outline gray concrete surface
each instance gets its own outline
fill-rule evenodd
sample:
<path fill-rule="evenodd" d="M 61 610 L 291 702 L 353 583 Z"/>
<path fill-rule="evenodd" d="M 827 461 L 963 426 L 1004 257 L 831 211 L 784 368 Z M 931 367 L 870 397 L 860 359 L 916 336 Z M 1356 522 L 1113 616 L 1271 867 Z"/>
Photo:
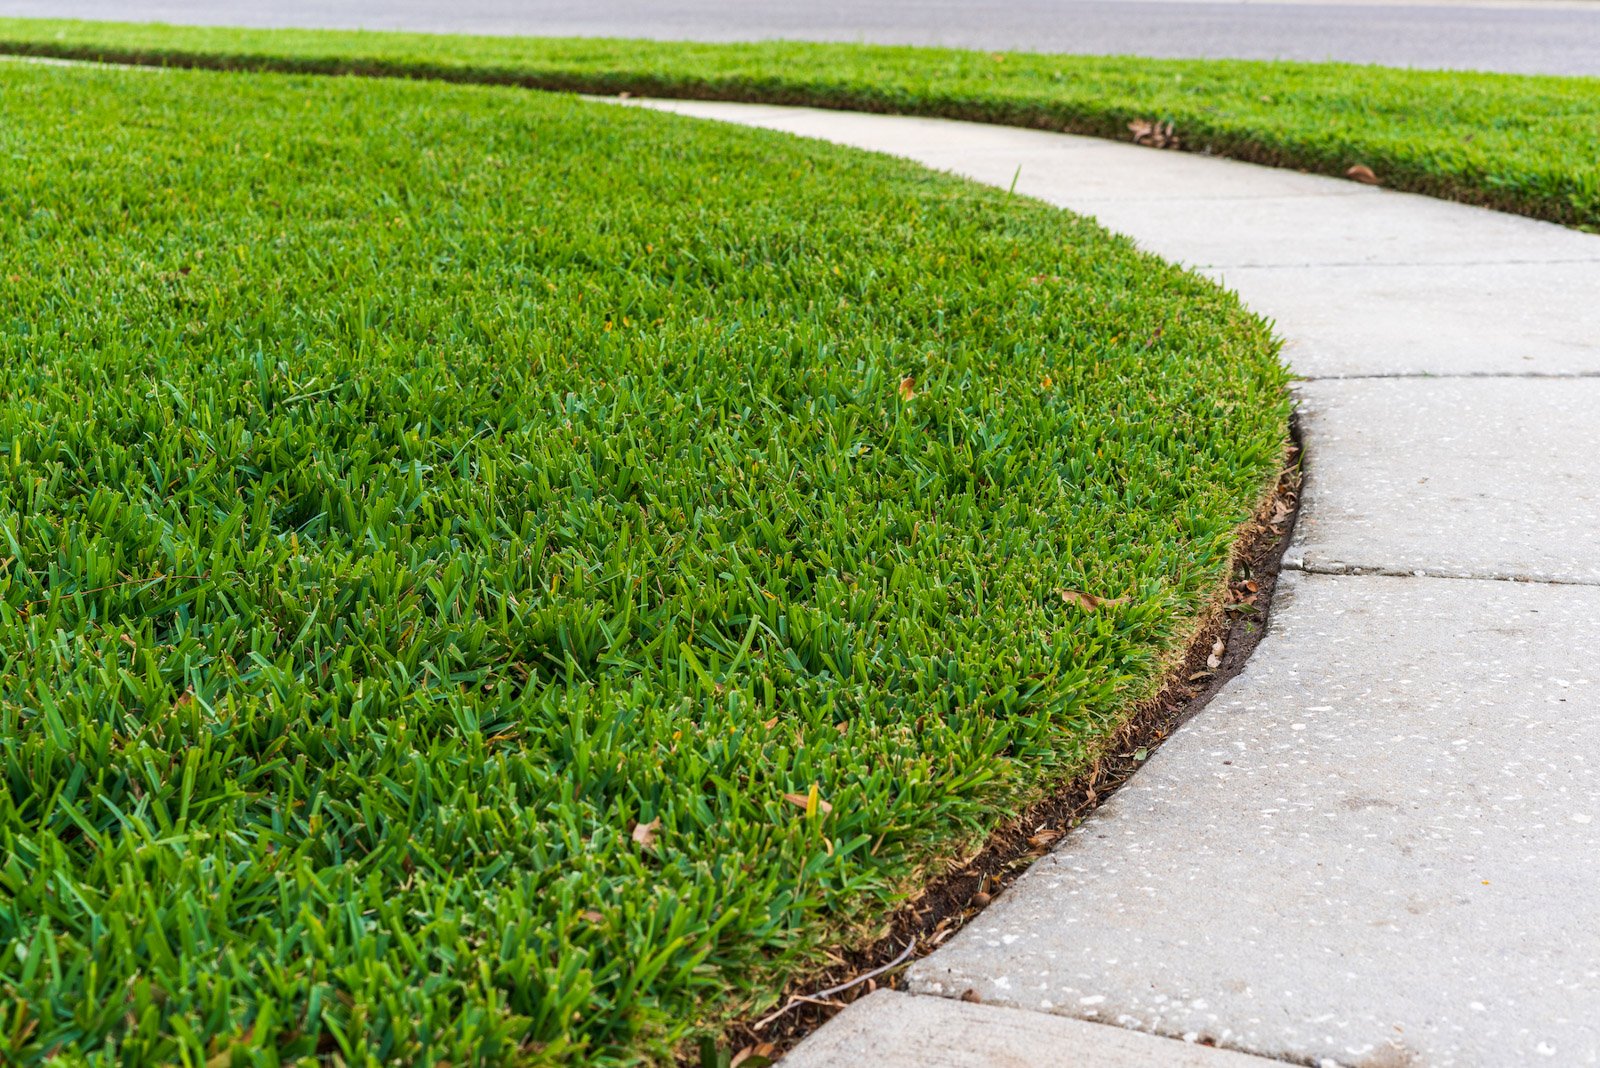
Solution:
<path fill-rule="evenodd" d="M 1304 575 L 1286 572 L 1271 631 L 1240 676 L 1077 831 L 944 947 L 912 969 L 912 991 L 956 997 L 971 989 L 986 1003 L 1066 1014 L 1171 1036 L 1196 1035 L 1261 1054 L 1365 1066 L 1589 1064 L 1600 1062 L 1600 898 L 1600 663 L 1600 588 L 1469 581 Z"/>
<path fill-rule="evenodd" d="M 1099 197 L 1075 190 L 1072 210 L 1095 216 L 1112 230 L 1141 230 L 1158 237 L 1163 256 L 1195 265 L 1221 268 L 1295 266 L 1467 266 L 1539 263 L 1577 263 L 1589 268 L 1588 282 L 1600 285 L 1600 244 L 1591 235 L 1532 219 L 1426 197 L 1404 196 L 1348 181 L 1281 170 L 1285 188 L 1275 196 L 1257 192 L 1241 197 L 1231 168 L 1222 188 L 1208 159 L 1197 159 L 1207 173 L 1187 194 L 1168 195 L 1157 200 L 1133 200 L 1117 189 Z M 1227 261 L 1218 260 L 1217 234 L 1225 229 L 1233 231 L 1226 245 Z M 1314 214 L 1305 211 L 1304 197 L 1323 196 Z M 1296 235 L 1291 243 L 1282 239 L 1289 229 Z M 1239 167 L 1258 171 L 1266 169 L 1238 163 Z M 1149 162 L 1138 156 L 1133 165 Z"/>
<path fill-rule="evenodd" d="M 1461 375 L 1598 374 L 1600 363 L 1600 263 L 1554 261 L 1427 265 L 1309 265 L 1302 267 L 1236 267 L 1204 270 L 1239 293 L 1248 306 L 1272 317 L 1288 341 L 1288 361 L 1299 373 L 1317 377 L 1398 374 Z M 1600 246 L 1600 237 L 1567 232 Z"/>
<path fill-rule="evenodd" d="M 1600 584 L 1600 379 L 1529 378 L 1377 379 L 1311 381 L 1297 389 L 1305 434 L 1314 445 L 1309 461 L 1303 516 L 1286 559 L 1289 565 L 1324 572 L 1365 571 Z"/>
<path fill-rule="evenodd" d="M 650 104 L 878 148 L 1097 215 L 1150 250 L 1205 265 L 1279 326 L 1301 385 L 1310 483 L 1268 638 L 1215 702 L 1175 734 L 1130 783 L 953 940 L 913 967 L 910 998 L 880 999 L 872 1012 L 840 1017 L 800 1047 L 799 1064 L 852 1064 L 910 1031 L 922 1033 L 920 1050 L 970 1052 L 972 1030 L 923 1002 L 973 993 L 983 1003 L 1166 1036 L 1145 1063 L 1182 1065 L 1196 1038 L 1264 1057 L 1357 1068 L 1437 1068 L 1600 1064 L 1600 482 L 1600 237 L 1337 181 L 1057 135 L 921 120 L 709 104 Z M 1347 566 L 1432 577 L 1308 573 Z"/>
<path fill-rule="evenodd" d="M 1213 2 L 1209 0 L 921 0 L 820 0 L 802 5 L 779 0 L 610 0 L 580 4 L 548 0 L 221 0 L 0 0 L 0 14 L 257 26 L 304 26 L 508 34 L 614 36 L 724 41 L 780 38 L 1100 54 L 1349 61 L 1404 66 L 1600 76 L 1600 4 L 1594 0 L 1469 2 Z"/>
<path fill-rule="evenodd" d="M 1269 1068 L 1277 1062 L 1199 1045 L 1182 1045 L 1128 1030 L 1059 1017 L 940 998 L 920 998 L 888 990 L 880 990 L 852 1004 L 811 1041 L 783 1060 L 784 1068 L 834 1068 L 845 1065 L 878 1068 L 1032 1068 L 1049 1065 L 1064 1068 Z"/>

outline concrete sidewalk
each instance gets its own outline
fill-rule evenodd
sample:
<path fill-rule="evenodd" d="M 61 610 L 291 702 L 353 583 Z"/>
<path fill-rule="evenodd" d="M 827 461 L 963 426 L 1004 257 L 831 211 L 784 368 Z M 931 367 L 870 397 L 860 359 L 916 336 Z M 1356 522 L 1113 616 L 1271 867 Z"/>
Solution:
<path fill-rule="evenodd" d="M 657 102 L 653 105 L 888 151 L 1005 187 L 1080 211 L 1234 287 L 1287 338 L 1306 416 L 1308 491 L 1267 636 L 1246 668 L 1125 787 L 959 935 L 910 970 L 908 994 L 879 994 L 856 1004 L 790 1055 L 793 1065 L 1038 1064 L 1232 1066 L 1254 1061 L 1213 1047 L 1299 1063 L 1372 1067 L 1600 1063 L 1600 394 L 1600 239 L 1542 223 L 1323 178 L 1062 135 L 928 120 L 720 104 Z"/>

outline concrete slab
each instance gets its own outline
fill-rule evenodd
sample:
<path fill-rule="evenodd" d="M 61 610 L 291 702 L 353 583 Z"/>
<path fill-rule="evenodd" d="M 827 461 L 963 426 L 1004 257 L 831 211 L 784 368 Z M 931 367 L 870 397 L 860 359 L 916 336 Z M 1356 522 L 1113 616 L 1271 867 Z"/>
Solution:
<path fill-rule="evenodd" d="M 1080 1068 L 1267 1068 L 1279 1062 L 1070 1019 L 938 998 L 919 997 L 883 989 L 854 1003 L 782 1060 L 785 1068 L 973 1068 L 1037 1068 L 1042 1065 Z"/>
<path fill-rule="evenodd" d="M 1146 768 L 949 944 L 910 973 L 914 992 L 954 996 L 970 989 L 985 1002 L 1091 1019 L 1171 1036 L 1197 1034 L 1251 1052 L 1366 1067 L 1600 1063 L 1600 882 L 1600 667 L 1600 588 L 1430 579 L 1284 574 L 1273 628 L 1240 677 L 1153 756 Z"/>
<path fill-rule="evenodd" d="M 1550 223 L 1440 200 L 1379 189 L 1373 197 L 1322 197 L 1308 204 L 1306 194 L 1251 197 L 1243 200 L 1213 195 L 1177 195 L 1154 203 L 1124 198 L 1119 191 L 1105 198 L 1077 194 L 1070 205 L 1074 211 L 1093 216 L 1108 228 L 1135 236 L 1154 253 L 1189 265 L 1219 267 L 1392 265 L 1396 266 L 1587 262 L 1600 274 L 1600 237 Z M 1350 188 L 1353 183 L 1318 177 L 1332 192 Z M 1209 185 L 1216 189 L 1219 175 Z"/>
<path fill-rule="evenodd" d="M 1295 372 L 1313 377 L 1403 374 L 1600 374 L 1600 262 L 1562 262 L 1456 266 L 1348 266 L 1232 268 L 1202 270 L 1238 292 L 1249 308 L 1274 319 L 1286 341 L 1286 358 Z"/>
<path fill-rule="evenodd" d="M 1285 564 L 1325 572 L 1365 571 L 1600 584 L 1600 379 L 1401 379 L 1307 381 L 1297 388 L 1307 444 L 1307 478 L 1303 511 Z"/>

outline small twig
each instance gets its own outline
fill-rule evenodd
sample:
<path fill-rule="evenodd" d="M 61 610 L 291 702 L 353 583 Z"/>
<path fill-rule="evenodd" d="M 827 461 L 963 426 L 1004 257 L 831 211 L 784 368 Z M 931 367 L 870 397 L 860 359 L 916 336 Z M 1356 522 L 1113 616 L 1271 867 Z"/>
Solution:
<path fill-rule="evenodd" d="M 831 1005 L 826 999 L 899 967 L 912 955 L 917 943 L 917 938 L 913 936 L 899 955 L 890 962 L 841 984 L 818 991 L 810 995 L 793 995 L 784 1006 L 753 1025 L 752 1030 L 762 1029 L 798 1005 L 803 1003 Z"/>
<path fill-rule="evenodd" d="M 823 999 L 805 995 L 792 995 L 790 1000 L 828 1007 L 840 1008 L 845 1007 L 843 1003 L 835 1001 Z"/>

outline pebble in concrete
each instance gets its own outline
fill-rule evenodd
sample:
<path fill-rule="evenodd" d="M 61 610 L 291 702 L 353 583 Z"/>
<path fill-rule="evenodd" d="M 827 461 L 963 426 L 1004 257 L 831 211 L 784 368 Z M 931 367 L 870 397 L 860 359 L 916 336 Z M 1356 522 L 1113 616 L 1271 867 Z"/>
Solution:
<path fill-rule="evenodd" d="M 1084 1018 L 1171 1036 L 1201 1036 L 1256 1053 L 1364 1066 L 1582 1064 L 1600 1061 L 1600 898 L 1594 867 L 1600 845 L 1600 663 L 1572 652 L 1600 649 L 1600 587 L 1309 575 L 1286 572 L 1273 628 L 1247 667 L 1202 714 L 1175 735 L 1123 789 L 942 950 L 914 967 L 912 990 Z"/>
<path fill-rule="evenodd" d="M 1276 1062 L 1201 1045 L 1187 1045 L 1125 1030 L 1070 1019 L 939 998 L 920 998 L 882 989 L 852 1004 L 823 1030 L 782 1061 L 787 1068 L 837 1068 L 848 1064 L 884 1068 L 1038 1068 L 1043 1065 L 1091 1068 L 1268 1068 Z"/>
<path fill-rule="evenodd" d="M 1287 564 L 1327 572 L 1384 571 L 1455 577 L 1491 577 L 1600 584 L 1600 379 L 1381 379 L 1307 382 L 1297 389 L 1306 438 L 1312 443 L 1303 511 Z"/>

